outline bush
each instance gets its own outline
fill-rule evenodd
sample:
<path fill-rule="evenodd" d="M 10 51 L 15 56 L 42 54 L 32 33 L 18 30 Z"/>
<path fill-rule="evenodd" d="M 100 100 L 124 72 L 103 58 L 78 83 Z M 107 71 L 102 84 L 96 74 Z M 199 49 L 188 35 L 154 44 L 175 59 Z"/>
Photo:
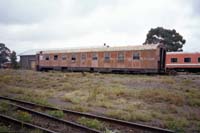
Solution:
<path fill-rule="evenodd" d="M 16 114 L 16 118 L 25 122 L 31 122 L 32 118 L 31 114 L 27 113 L 29 112 L 20 111 L 18 110 Z"/>
<path fill-rule="evenodd" d="M 54 110 L 56 111 L 48 111 L 47 113 L 52 116 L 59 118 L 63 118 L 64 116 L 64 115 L 63 111 L 59 110 Z"/>

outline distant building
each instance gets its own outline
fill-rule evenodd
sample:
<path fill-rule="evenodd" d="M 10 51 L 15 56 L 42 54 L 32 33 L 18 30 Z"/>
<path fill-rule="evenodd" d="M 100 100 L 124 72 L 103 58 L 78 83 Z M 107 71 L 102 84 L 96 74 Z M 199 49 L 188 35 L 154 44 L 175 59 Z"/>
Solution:
<path fill-rule="evenodd" d="M 31 50 L 27 51 L 23 53 L 22 53 L 18 56 L 20 56 L 20 65 L 21 69 L 34 70 L 36 70 L 36 54 L 38 50 Z"/>

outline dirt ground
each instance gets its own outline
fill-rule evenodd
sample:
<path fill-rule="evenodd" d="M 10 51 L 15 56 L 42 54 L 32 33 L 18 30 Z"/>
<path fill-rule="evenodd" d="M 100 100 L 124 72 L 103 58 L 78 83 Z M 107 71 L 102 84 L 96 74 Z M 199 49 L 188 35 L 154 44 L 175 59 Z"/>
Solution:
<path fill-rule="evenodd" d="M 0 70 L 0 95 L 21 99 L 34 102 L 40 104 L 55 106 L 63 108 L 92 113 L 94 114 L 103 115 L 111 117 L 145 124 L 174 130 L 178 132 L 196 132 L 200 131 L 200 75 L 189 75 L 167 76 L 155 75 L 151 76 L 145 75 L 110 74 L 88 73 L 73 73 L 51 72 L 46 73 L 32 71 L 18 70 Z"/>

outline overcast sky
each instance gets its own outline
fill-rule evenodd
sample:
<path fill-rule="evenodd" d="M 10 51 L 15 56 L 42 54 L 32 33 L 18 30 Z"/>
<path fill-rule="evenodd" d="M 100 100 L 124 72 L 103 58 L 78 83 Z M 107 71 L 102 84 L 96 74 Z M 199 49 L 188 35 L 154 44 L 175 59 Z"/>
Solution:
<path fill-rule="evenodd" d="M 200 47 L 199 43 L 200 39 L 200 0 L 0 0 L 0 41 L 6 44 L 11 50 L 15 50 L 18 54 L 21 52 L 32 49 L 51 48 L 83 47 L 96 46 L 101 46 L 104 42 L 111 46 L 126 45 L 140 45 L 145 41 L 146 35 L 151 28 L 155 28 L 159 26 L 169 29 L 176 29 L 187 41 L 184 47 L 184 51 L 200 51 Z"/>

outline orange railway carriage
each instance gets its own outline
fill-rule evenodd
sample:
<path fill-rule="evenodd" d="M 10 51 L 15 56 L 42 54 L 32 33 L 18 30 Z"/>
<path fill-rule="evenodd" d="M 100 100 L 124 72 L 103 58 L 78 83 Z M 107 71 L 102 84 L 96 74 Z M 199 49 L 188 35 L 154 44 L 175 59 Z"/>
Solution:
<path fill-rule="evenodd" d="M 167 52 L 166 63 L 166 68 L 169 70 L 183 71 L 196 72 L 200 72 L 200 53 L 193 53 L 177 52 L 169 52 L 168 54 Z"/>
<path fill-rule="evenodd" d="M 37 61 L 37 69 L 41 71 L 42 70 L 51 70 L 74 71 L 88 71 L 101 72 L 134 73 L 160 73 L 165 71 L 165 58 L 166 54 L 165 47 L 159 43 L 154 45 L 129 46 L 125 47 L 111 47 L 91 48 L 73 49 L 59 50 L 55 50 L 41 51 L 36 55 Z"/>

